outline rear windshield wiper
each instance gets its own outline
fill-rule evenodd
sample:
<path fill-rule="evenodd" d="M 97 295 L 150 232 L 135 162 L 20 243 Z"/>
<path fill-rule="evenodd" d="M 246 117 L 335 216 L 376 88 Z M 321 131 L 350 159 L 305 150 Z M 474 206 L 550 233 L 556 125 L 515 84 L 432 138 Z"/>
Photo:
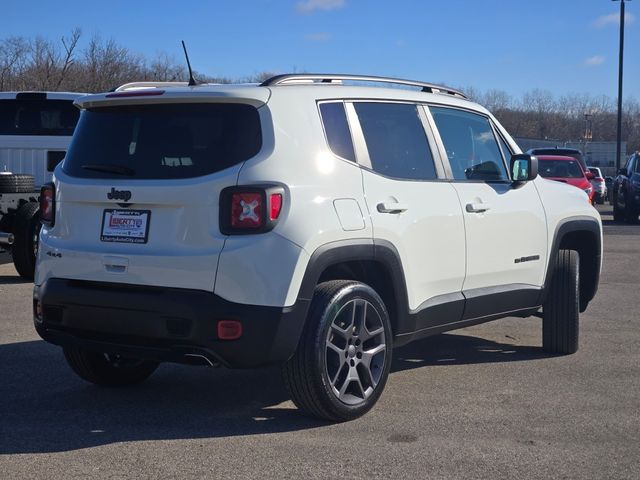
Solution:
<path fill-rule="evenodd" d="M 111 164 L 87 164 L 80 167 L 84 169 L 102 172 L 113 173 L 121 175 L 132 176 L 135 174 L 134 170 L 128 167 L 123 165 Z"/>

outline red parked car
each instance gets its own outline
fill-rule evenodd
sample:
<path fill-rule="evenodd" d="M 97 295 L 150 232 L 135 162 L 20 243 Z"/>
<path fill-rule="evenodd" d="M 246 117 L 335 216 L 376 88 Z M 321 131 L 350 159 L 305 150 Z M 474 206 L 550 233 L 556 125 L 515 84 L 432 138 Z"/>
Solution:
<path fill-rule="evenodd" d="M 593 203 L 595 193 L 592 185 L 589 179 L 594 178 L 592 173 L 584 170 L 580 163 L 573 157 L 549 155 L 541 155 L 537 157 L 539 162 L 539 175 L 549 179 L 566 183 L 573 185 L 585 191 L 589 199 L 590 203 Z"/>

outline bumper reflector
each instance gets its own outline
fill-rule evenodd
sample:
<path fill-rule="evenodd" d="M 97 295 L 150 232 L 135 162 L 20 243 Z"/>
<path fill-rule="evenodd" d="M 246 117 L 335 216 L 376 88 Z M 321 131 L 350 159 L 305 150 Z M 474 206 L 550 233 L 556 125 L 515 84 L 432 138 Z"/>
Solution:
<path fill-rule="evenodd" d="M 241 337 L 243 332 L 242 323 L 236 320 L 219 320 L 217 324 L 217 334 L 219 339 L 224 340 L 235 340 Z"/>

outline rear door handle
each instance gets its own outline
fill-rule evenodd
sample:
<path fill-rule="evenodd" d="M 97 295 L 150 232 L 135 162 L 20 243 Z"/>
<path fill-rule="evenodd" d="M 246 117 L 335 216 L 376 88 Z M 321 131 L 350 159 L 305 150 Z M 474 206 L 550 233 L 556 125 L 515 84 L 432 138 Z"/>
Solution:
<path fill-rule="evenodd" d="M 470 213 L 479 213 L 484 212 L 491 209 L 491 205 L 486 203 L 470 203 L 466 205 L 466 211 Z"/>
<path fill-rule="evenodd" d="M 377 205 L 378 212 L 383 213 L 390 213 L 392 214 L 401 213 L 408 210 L 409 206 L 406 204 L 391 202 L 382 202 Z"/>

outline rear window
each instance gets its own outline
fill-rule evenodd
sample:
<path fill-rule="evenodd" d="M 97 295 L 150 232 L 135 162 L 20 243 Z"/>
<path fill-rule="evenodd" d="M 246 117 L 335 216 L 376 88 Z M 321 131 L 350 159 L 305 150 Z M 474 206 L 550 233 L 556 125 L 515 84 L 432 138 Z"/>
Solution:
<path fill-rule="evenodd" d="M 72 136 L 79 117 L 79 111 L 70 100 L 21 99 L 13 100 L 0 100 L 0 135 L 60 136 Z"/>
<path fill-rule="evenodd" d="M 256 155 L 261 148 L 262 141 L 259 115 L 255 107 L 243 104 L 210 104 L 173 104 L 108 107 L 90 109 L 82 113 L 76 133 L 64 161 L 63 170 L 71 176 L 90 178 L 117 178 L 128 177 L 144 179 L 190 178 L 214 173 L 244 161 Z"/>
<path fill-rule="evenodd" d="M 584 177 L 583 171 L 577 161 L 561 160 L 539 160 L 539 174 L 544 177 L 569 178 L 579 178 Z"/>

